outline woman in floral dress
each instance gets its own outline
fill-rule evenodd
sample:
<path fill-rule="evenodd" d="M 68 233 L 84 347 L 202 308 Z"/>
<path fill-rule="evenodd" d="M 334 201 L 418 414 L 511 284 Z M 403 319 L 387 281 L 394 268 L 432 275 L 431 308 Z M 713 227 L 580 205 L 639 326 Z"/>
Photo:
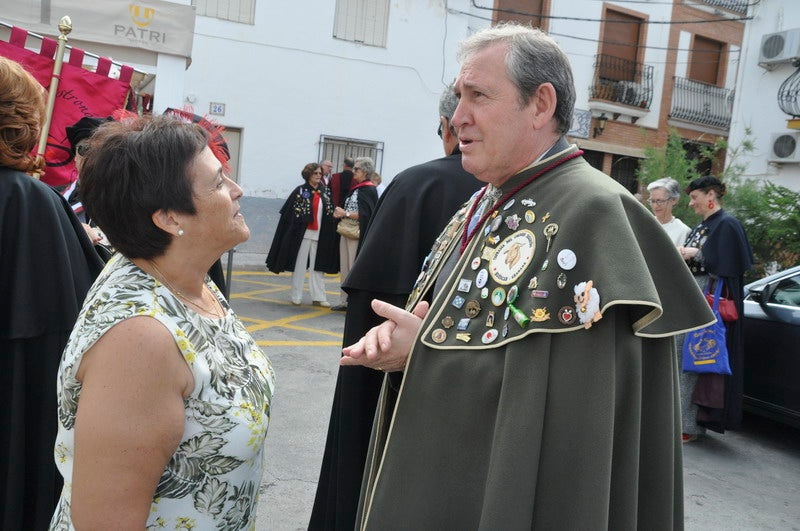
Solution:
<path fill-rule="evenodd" d="M 257 498 L 262 472 L 262 457 L 275 378 L 269 361 L 205 273 L 222 253 L 249 238 L 249 230 L 241 214 L 238 201 L 243 191 L 227 177 L 209 145 L 209 134 L 201 127 L 171 115 L 123 120 L 102 125 L 92 137 L 82 171 L 82 189 L 85 206 L 117 251 L 88 293 L 59 367 L 58 400 L 59 429 L 55 447 L 56 464 L 64 478 L 64 487 L 50 529 L 254 529 Z"/>

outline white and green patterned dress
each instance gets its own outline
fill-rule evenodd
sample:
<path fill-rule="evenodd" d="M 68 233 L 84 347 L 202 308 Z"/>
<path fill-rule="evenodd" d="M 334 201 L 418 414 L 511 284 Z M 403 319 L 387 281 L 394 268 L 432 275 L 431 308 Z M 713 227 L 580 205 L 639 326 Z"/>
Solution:
<path fill-rule="evenodd" d="M 84 353 L 114 325 L 134 316 L 149 316 L 159 321 L 170 331 L 194 377 L 194 389 L 185 401 L 185 424 L 181 443 L 160 478 L 147 522 L 147 529 L 239 530 L 254 529 L 257 497 L 262 474 L 262 458 L 274 385 L 274 374 L 269 361 L 212 283 L 207 282 L 226 310 L 224 318 L 213 319 L 202 316 L 183 305 L 165 286 L 118 253 L 111 260 L 96 281 L 88 295 L 64 353 L 58 374 L 58 404 L 59 426 L 55 449 L 56 464 L 64 478 L 64 488 L 50 527 L 56 530 L 71 530 L 70 509 L 75 420 L 82 386 L 75 376 Z"/>

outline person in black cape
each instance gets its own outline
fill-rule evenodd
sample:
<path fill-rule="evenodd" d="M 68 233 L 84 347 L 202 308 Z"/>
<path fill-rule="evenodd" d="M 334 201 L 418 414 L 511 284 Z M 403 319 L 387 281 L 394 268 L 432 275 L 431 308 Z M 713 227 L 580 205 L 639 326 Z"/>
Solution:
<path fill-rule="evenodd" d="M 341 287 L 349 294 L 344 330 L 343 345 L 350 345 L 383 320 L 372 311 L 370 304 L 374 298 L 399 306 L 404 305 L 434 240 L 451 216 L 483 184 L 462 168 L 457 136 L 449 122 L 458 103 L 451 87 L 447 87 L 440 100 L 439 108 L 440 120 L 438 132 L 447 156 L 406 169 L 395 177 L 382 195 L 372 220 L 361 240 L 361 248 L 349 275 Z M 309 529 L 353 529 L 355 521 L 362 476 L 375 409 L 384 373 L 360 366 L 344 367 L 339 368 L 323 461 Z"/>
<path fill-rule="evenodd" d="M 0 298 L 4 303 L 0 312 L 0 385 L 3 406 L 0 410 L 0 517 L 0 528 L 7 531 L 47 529 L 61 490 L 62 479 L 56 470 L 53 451 L 57 428 L 56 376 L 61 356 L 85 296 L 103 264 L 67 201 L 53 189 L 28 174 L 42 170 L 45 161 L 28 155 L 36 146 L 45 110 L 42 87 L 17 63 L 0 56 L 0 165 Z"/>
<path fill-rule="evenodd" d="M 753 253 L 743 226 L 738 219 L 723 210 L 721 202 L 726 192 L 726 185 L 714 176 L 704 176 L 691 181 L 685 191 L 690 197 L 689 206 L 704 219 L 692 229 L 680 251 L 701 289 L 705 288 L 712 279 L 723 281 L 729 295 L 735 302 L 739 316 L 743 316 L 743 274 L 753 266 Z M 684 421 L 683 442 L 691 442 L 708 429 L 721 433 L 728 429 L 739 429 L 742 418 L 743 373 L 743 351 L 742 318 L 725 324 L 729 362 L 732 374 L 728 376 L 714 373 L 681 372 L 681 398 Z"/>
<path fill-rule="evenodd" d="M 266 260 L 267 269 L 276 274 L 286 271 L 293 271 L 297 267 L 296 260 L 307 229 L 313 218 L 312 209 L 312 199 L 316 190 L 307 182 L 312 173 L 321 167 L 315 163 L 308 163 L 300 174 L 307 181 L 291 192 L 280 210 L 280 218 Z M 322 210 L 321 221 L 319 228 L 319 236 L 314 253 L 313 271 L 332 274 L 338 272 L 338 242 L 336 238 L 336 221 L 332 217 L 333 208 L 328 195 L 324 191 L 324 185 L 320 182 L 318 186 L 322 200 L 319 205 Z M 327 300 L 324 296 L 317 299 L 312 295 L 312 299 L 318 302 Z M 304 271 L 308 264 L 299 265 Z"/>

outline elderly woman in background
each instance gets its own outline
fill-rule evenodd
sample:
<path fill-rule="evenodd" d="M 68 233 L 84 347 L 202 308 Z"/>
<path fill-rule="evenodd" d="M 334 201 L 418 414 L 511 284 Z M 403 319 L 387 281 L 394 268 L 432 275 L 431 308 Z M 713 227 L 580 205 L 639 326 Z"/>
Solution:
<path fill-rule="evenodd" d="M 302 301 L 304 279 L 307 270 L 309 275 L 309 288 L 313 305 L 330 308 L 325 291 L 323 272 L 335 272 L 335 259 L 330 242 L 335 241 L 335 229 L 332 216 L 333 208 L 329 194 L 326 194 L 322 183 L 323 169 L 317 162 L 304 165 L 301 175 L 305 182 L 292 191 L 280 211 L 281 216 L 266 261 L 267 269 L 275 273 L 292 270 L 292 285 L 290 297 L 293 304 L 300 305 Z"/>
<path fill-rule="evenodd" d="M 654 181 L 647 186 L 649 194 L 648 203 L 654 214 L 661 225 L 671 238 L 676 247 L 683 245 L 690 230 L 688 226 L 679 219 L 673 215 L 673 209 L 680 197 L 681 191 L 678 182 L 674 179 L 666 177 Z"/>
<path fill-rule="evenodd" d="M 689 205 L 703 220 L 691 231 L 684 245 L 678 248 L 701 289 L 705 289 L 710 280 L 723 281 L 730 297 L 735 301 L 739 315 L 743 315 L 743 275 L 753 264 L 753 254 L 745 231 L 740 221 L 722 209 L 721 201 L 726 192 L 726 185 L 714 176 L 704 176 L 691 181 L 685 191 L 690 197 Z M 742 416 L 743 362 L 742 343 L 742 318 L 734 322 L 726 323 L 726 341 L 731 371 L 730 376 L 720 374 L 683 372 L 681 376 L 681 393 L 683 420 L 683 442 L 691 442 L 707 428 L 723 434 L 726 429 L 739 429 Z"/>
<path fill-rule="evenodd" d="M 243 190 L 226 176 L 219 161 L 208 146 L 208 131 L 171 115 L 114 121 L 99 127 L 90 140 L 80 179 L 86 208 L 117 250 L 90 291 L 65 350 L 58 373 L 58 433 L 55 449 L 56 462 L 64 478 L 64 490 L 50 526 L 56 529 L 136 529 L 192 525 L 197 529 L 253 529 L 274 380 L 271 364 L 205 273 L 222 252 L 246 240 L 250 233 L 238 206 Z"/>
<path fill-rule="evenodd" d="M 363 236 L 377 204 L 378 196 L 375 185 L 369 180 L 375 169 L 375 164 L 372 158 L 366 157 L 360 157 L 355 159 L 353 174 L 350 190 L 344 201 L 344 208 L 336 206 L 333 215 L 335 219 L 353 219 L 358 221 L 360 235 Z M 341 281 L 344 282 L 355 260 L 361 239 L 340 238 L 340 267 Z M 344 312 L 347 308 L 347 293 L 342 289 L 340 303 L 331 309 Z"/>
<path fill-rule="evenodd" d="M 31 176 L 44 168 L 44 159 L 30 154 L 36 148 L 45 114 L 44 91 L 39 83 L 16 62 L 0 56 L 0 298 L 3 302 L 0 312 L 0 486 L 0 529 L 9 531 L 46 529 L 54 510 L 62 484 L 53 459 L 53 446 L 56 436 L 57 419 L 55 382 L 60 358 L 85 296 L 103 265 L 80 223 L 65 200 L 54 190 Z"/>

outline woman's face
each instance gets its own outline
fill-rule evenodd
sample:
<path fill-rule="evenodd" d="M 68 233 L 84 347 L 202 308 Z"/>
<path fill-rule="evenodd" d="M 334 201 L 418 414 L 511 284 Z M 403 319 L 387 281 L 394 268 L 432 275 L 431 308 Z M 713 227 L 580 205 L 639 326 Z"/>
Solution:
<path fill-rule="evenodd" d="M 648 201 L 650 207 L 656 216 L 660 218 L 665 217 L 670 217 L 672 214 L 672 209 L 676 202 L 676 199 L 670 198 L 668 192 L 663 188 L 655 188 L 650 191 L 650 195 Z"/>
<path fill-rule="evenodd" d="M 353 170 L 354 177 L 353 177 L 357 182 L 361 182 L 365 180 L 366 176 L 366 172 L 361 167 L 360 163 L 355 163 Z"/>
<path fill-rule="evenodd" d="M 322 168 L 317 168 L 319 169 L 314 170 L 308 180 L 308 184 L 313 188 L 317 188 L 322 178 Z"/>
<path fill-rule="evenodd" d="M 689 207 L 693 209 L 695 213 L 696 213 L 705 219 L 713 208 L 709 208 L 709 203 L 714 201 L 715 196 L 715 192 L 712 190 L 705 191 L 701 190 L 694 190 L 689 193 Z"/>
<path fill-rule="evenodd" d="M 233 181 L 226 176 L 220 163 L 211 150 L 206 146 L 189 166 L 189 174 L 192 182 L 193 198 L 197 213 L 181 221 L 186 234 L 203 246 L 213 246 L 215 251 L 219 250 L 223 252 L 249 239 L 250 231 L 240 210 L 239 199 L 243 194 L 242 189 Z"/>

